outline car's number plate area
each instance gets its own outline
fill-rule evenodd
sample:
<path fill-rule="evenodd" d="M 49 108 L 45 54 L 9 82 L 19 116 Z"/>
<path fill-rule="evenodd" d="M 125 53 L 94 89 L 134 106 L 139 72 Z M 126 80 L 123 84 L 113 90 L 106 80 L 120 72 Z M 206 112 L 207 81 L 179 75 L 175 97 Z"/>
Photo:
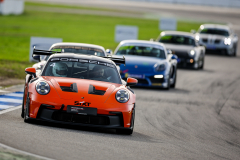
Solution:
<path fill-rule="evenodd" d="M 207 45 L 206 48 L 209 49 L 215 50 L 217 48 L 213 45 Z"/>
<path fill-rule="evenodd" d="M 97 115 L 97 108 L 85 107 L 71 106 L 67 106 L 67 113 L 79 114 L 84 115 Z"/>

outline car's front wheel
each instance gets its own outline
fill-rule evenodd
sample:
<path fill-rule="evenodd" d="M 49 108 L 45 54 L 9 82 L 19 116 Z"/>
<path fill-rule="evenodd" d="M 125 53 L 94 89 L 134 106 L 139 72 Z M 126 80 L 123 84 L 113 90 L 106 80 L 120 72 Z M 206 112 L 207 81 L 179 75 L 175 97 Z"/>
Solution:
<path fill-rule="evenodd" d="M 28 123 L 30 121 L 29 118 L 29 103 L 30 105 L 29 92 L 27 95 L 25 108 L 24 111 L 24 122 Z"/>

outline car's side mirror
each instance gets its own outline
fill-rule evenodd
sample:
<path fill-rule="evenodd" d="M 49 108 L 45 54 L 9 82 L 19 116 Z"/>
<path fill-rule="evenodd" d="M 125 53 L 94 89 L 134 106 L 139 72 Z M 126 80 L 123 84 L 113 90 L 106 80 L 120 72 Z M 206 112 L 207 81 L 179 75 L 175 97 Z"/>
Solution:
<path fill-rule="evenodd" d="M 33 77 L 36 77 L 36 69 L 32 67 L 28 67 L 30 68 L 26 68 L 25 71 L 27 74 L 33 75 Z"/>
<path fill-rule="evenodd" d="M 34 60 L 36 60 L 40 62 L 41 60 L 40 55 L 34 55 L 32 56 Z"/>
<path fill-rule="evenodd" d="M 156 40 L 152 38 L 149 40 L 153 42 Z"/>
<path fill-rule="evenodd" d="M 169 49 L 167 49 L 167 53 L 168 55 L 173 53 L 172 52 L 170 49 Z"/>
<path fill-rule="evenodd" d="M 106 49 L 107 56 L 108 55 L 112 55 L 112 50 L 110 49 Z"/>
<path fill-rule="evenodd" d="M 128 78 L 127 81 L 127 86 L 132 86 L 137 84 L 138 82 L 138 80 L 134 78 Z"/>
<path fill-rule="evenodd" d="M 196 33 L 196 30 L 191 30 L 190 32 L 194 34 Z"/>
<path fill-rule="evenodd" d="M 171 59 L 176 59 L 177 61 L 178 57 L 177 55 L 176 55 L 172 55 Z"/>

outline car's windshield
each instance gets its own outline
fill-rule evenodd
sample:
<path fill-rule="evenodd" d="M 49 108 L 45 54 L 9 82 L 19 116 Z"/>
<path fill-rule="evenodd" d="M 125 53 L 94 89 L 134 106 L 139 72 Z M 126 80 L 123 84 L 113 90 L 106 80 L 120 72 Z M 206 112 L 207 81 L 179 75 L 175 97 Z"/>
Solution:
<path fill-rule="evenodd" d="M 214 28 L 205 28 L 199 31 L 201 34 L 212 34 L 216 35 L 229 36 L 229 32 L 227 30 Z"/>
<path fill-rule="evenodd" d="M 53 58 L 48 61 L 48 62 L 42 74 L 42 76 L 48 76 L 65 77 L 83 79 L 88 79 L 93 80 L 102 81 L 121 84 L 121 81 L 117 70 L 115 66 L 115 65 L 108 63 L 96 61 L 83 60 L 79 59 L 75 59 L 61 58 L 62 59 L 57 58 Z"/>
<path fill-rule="evenodd" d="M 104 57 L 105 55 L 103 50 L 95 48 L 88 47 L 72 46 L 56 46 L 54 47 L 49 50 L 54 51 L 55 51 L 63 53 L 74 53 L 79 54 L 92 55 Z M 45 60 L 49 60 L 47 59 L 51 56 L 44 56 L 43 59 Z"/>
<path fill-rule="evenodd" d="M 159 42 L 164 43 L 172 44 L 181 45 L 186 45 L 195 46 L 196 44 L 195 45 L 195 40 L 192 38 L 179 35 L 166 35 L 161 37 L 160 36 Z"/>
<path fill-rule="evenodd" d="M 164 59 L 166 58 L 165 55 L 165 51 L 162 49 L 153 47 L 137 46 L 131 45 L 127 45 L 129 46 L 121 46 L 116 53 L 116 55 L 133 55 L 140 56 L 155 57 Z"/>

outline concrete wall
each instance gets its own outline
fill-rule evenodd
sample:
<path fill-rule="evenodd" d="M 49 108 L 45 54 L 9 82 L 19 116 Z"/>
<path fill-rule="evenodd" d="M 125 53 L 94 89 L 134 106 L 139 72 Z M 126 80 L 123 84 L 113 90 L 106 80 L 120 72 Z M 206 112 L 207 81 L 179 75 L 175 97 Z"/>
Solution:
<path fill-rule="evenodd" d="M 240 0 L 125 0 L 128 1 L 133 1 L 150 2 L 155 2 L 168 3 L 183 4 L 200 5 L 213 6 L 230 7 L 240 7 Z"/>

